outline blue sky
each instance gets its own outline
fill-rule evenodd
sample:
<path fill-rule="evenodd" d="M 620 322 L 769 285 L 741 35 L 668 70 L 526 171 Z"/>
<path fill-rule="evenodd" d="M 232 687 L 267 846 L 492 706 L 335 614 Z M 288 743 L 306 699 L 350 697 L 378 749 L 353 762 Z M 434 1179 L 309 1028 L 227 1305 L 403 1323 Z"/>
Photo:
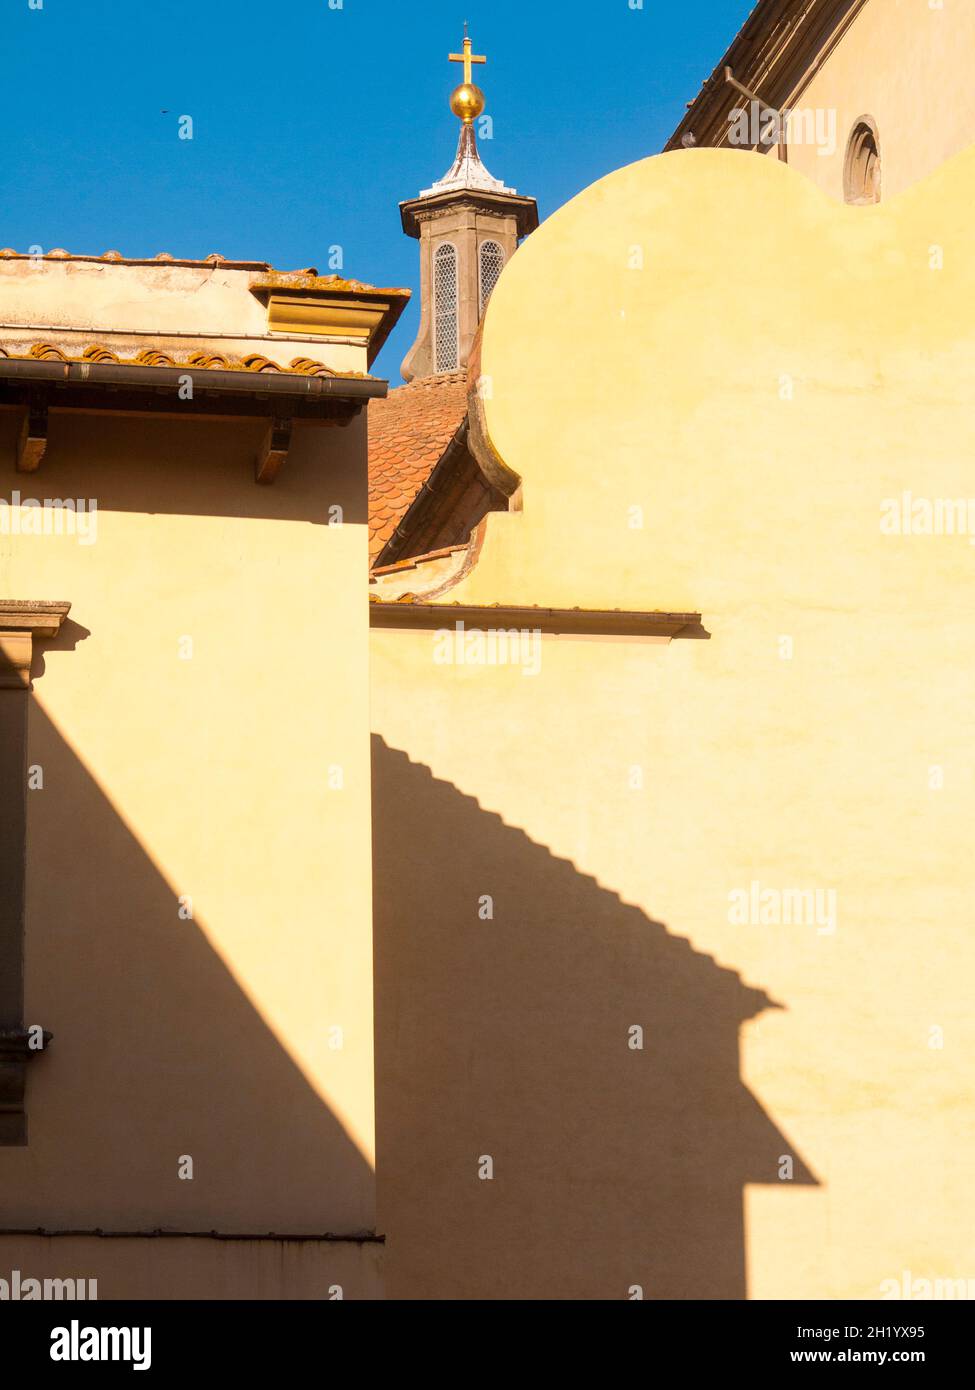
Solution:
<path fill-rule="evenodd" d="M 325 0 L 45 0 L 1 1 L 4 60 L 5 155 L 0 202 L 0 245 L 96 253 L 206 255 L 265 260 L 284 270 L 314 265 L 326 272 L 328 246 L 343 247 L 345 274 L 374 283 L 418 287 L 417 247 L 401 232 L 397 204 L 444 174 L 455 151 L 457 125 L 446 102 L 460 70 L 446 56 L 460 48 L 465 16 L 477 51 L 490 59 L 475 75 L 486 92 L 495 138 L 482 143 L 482 155 L 492 174 L 538 199 L 542 218 L 610 170 L 657 152 L 753 6 L 752 0 L 643 0 L 643 9 L 630 9 L 631 0 L 343 0 L 340 10 Z M 376 365 L 394 383 L 416 328 L 416 299 Z M 193 117 L 193 140 L 178 139 L 179 116 Z"/>

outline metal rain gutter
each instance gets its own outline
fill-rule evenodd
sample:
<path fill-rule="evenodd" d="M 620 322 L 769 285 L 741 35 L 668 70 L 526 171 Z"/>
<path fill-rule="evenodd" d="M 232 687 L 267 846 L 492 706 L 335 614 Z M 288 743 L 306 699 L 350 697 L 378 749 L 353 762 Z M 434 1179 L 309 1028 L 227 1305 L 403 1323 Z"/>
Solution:
<path fill-rule="evenodd" d="M 357 400 L 384 398 L 389 390 L 386 380 L 339 377 L 196 367 L 190 364 L 170 367 L 112 363 L 66 362 L 58 360 L 23 360 L 0 358 L 0 380 L 73 385 L 160 388 L 170 387 L 175 391 L 188 375 L 198 390 L 221 394 L 258 396 L 317 397 Z"/>

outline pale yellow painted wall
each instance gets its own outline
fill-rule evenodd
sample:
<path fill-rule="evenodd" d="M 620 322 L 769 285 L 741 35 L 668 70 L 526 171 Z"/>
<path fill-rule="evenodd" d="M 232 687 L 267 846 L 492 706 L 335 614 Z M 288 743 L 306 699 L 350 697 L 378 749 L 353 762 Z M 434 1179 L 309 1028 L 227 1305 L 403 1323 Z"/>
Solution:
<path fill-rule="evenodd" d="M 15 418 L 2 414 L 3 496 L 97 498 L 97 543 L 82 546 L 75 537 L 0 537 L 0 595 L 71 600 L 70 624 L 38 658 L 29 728 L 29 761 L 43 767 L 44 787 L 29 798 L 26 1019 L 52 1030 L 55 1042 L 29 1069 L 29 1146 L 0 1150 L 1 1226 L 343 1235 L 375 1229 L 369 786 L 364 415 L 343 430 L 297 426 L 291 455 L 273 487 L 257 487 L 252 472 L 262 424 L 52 415 L 48 452 L 39 473 L 25 477 L 12 468 Z M 98 1246 L 98 1269 L 124 1293 L 135 1256 L 130 1248 L 114 1257 L 107 1242 Z M 141 1268 L 135 1284 L 168 1296 L 178 1254 Z M 246 1284 L 255 1256 L 235 1245 L 218 1256 Z M 180 1155 L 194 1158 L 194 1180 L 177 1179 Z M 192 895 L 194 921 L 178 917 L 178 896 Z M 329 789 L 330 768 L 341 767 L 343 789 Z M 327 525 L 334 504 L 342 507 L 345 525 Z M 192 638 L 192 660 L 180 659 L 182 637 Z M 203 1292 L 205 1281 L 194 1275 L 185 1296 Z M 141 1251 L 152 1262 L 162 1247 L 149 1241 Z"/>
<path fill-rule="evenodd" d="M 968 1209 L 974 1145 L 970 824 L 975 810 L 972 548 L 967 537 L 889 537 L 879 529 L 884 498 L 974 496 L 975 152 L 878 209 L 847 209 L 777 162 L 701 150 L 652 159 L 610 175 L 553 216 L 504 271 L 484 325 L 487 427 L 502 458 L 523 477 L 524 511 L 491 517 L 480 562 L 450 600 L 700 611 L 711 638 L 652 645 L 544 638 L 541 672 L 436 665 L 431 634 L 373 633 L 377 907 L 380 1218 L 388 1234 L 389 1294 L 624 1297 L 633 1283 L 660 1297 L 747 1292 L 754 1297 L 879 1298 L 885 1279 L 975 1277 Z M 731 925 L 728 894 L 755 881 L 766 887 L 836 890 L 839 929 Z M 734 1006 L 740 990 L 733 972 L 777 1003 L 741 1027 L 740 1077 L 768 1122 L 758 1122 L 739 1086 Z M 777 1156 L 793 1153 L 807 1172 L 792 1185 L 778 1181 Z M 476 1179 L 479 1155 L 496 1156 L 495 1182 Z M 497 894 L 495 922 L 479 921 L 477 899 Z M 625 1046 L 631 1023 L 648 1029 L 642 1054 Z M 744 1188 L 746 1226 L 736 1232 L 733 1206 Z M 944 270 L 931 269 L 931 245 L 943 247 Z M 930 790 L 931 767 L 943 768 L 944 790 Z"/>
<path fill-rule="evenodd" d="M 835 153 L 823 154 L 807 144 L 790 143 L 789 162 L 835 197 L 842 199 L 844 163 L 849 137 L 860 118 L 869 114 L 879 128 L 882 168 L 882 197 L 894 196 L 934 171 L 941 163 L 975 142 L 975 92 L 971 79 L 971 62 L 975 47 L 975 7 L 967 0 L 943 0 L 941 7 L 932 7 L 928 0 L 869 0 L 824 65 L 792 103 L 798 108 L 836 114 L 837 147 Z"/>

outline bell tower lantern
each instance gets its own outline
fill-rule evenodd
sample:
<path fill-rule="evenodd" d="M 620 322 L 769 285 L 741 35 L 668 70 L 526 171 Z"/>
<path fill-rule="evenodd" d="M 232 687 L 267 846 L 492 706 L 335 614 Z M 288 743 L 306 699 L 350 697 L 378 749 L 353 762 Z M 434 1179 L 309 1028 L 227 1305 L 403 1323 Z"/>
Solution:
<path fill-rule="evenodd" d="M 485 108 L 485 95 L 472 81 L 472 65 L 486 63 L 486 57 L 473 54 L 466 27 L 462 54 L 450 54 L 450 61 L 464 63 L 464 80 L 450 96 L 451 109 L 461 122 L 456 158 L 443 178 L 400 207 L 403 230 L 420 242 L 421 320 L 417 338 L 401 366 L 406 381 L 465 369 L 478 324 L 498 277 L 521 239 L 538 226 L 537 203 L 492 177 L 480 160 L 474 124 Z"/>

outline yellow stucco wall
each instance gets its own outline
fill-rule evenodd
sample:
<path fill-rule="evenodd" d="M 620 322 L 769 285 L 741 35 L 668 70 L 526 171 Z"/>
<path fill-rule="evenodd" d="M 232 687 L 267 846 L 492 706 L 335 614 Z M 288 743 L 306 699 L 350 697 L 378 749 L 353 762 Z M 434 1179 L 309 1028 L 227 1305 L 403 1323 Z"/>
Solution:
<path fill-rule="evenodd" d="M 28 1068 L 29 1145 L 0 1150 L 1 1227 L 351 1235 L 375 1229 L 368 693 L 365 416 L 342 429 L 296 426 L 290 458 L 272 488 L 255 485 L 253 469 L 262 423 L 52 415 L 48 451 L 37 474 L 13 472 L 15 417 L 0 413 L 0 459 L 6 460 L 3 496 L 97 499 L 97 539 L 0 535 L 0 595 L 71 600 L 70 621 L 36 656 L 27 756 L 43 770 L 43 789 L 28 793 L 26 1017 L 55 1034 L 51 1048 Z M 209 1268 L 219 1288 L 274 1290 L 267 1247 L 236 1243 L 202 1255 L 193 1243 L 102 1241 L 78 1255 L 115 1295 L 206 1296 Z M 320 1249 L 307 1263 L 320 1298 L 342 1249 Z M 32 1273 L 67 1249 L 54 1241 L 17 1256 Z M 278 1297 L 299 1289 L 296 1258 L 282 1261 Z M 193 1158 L 192 1181 L 178 1176 L 183 1155 Z M 192 897 L 192 921 L 179 916 L 183 896 Z M 327 525 L 337 504 L 345 524 Z"/>
<path fill-rule="evenodd" d="M 975 150 L 880 209 L 846 209 L 782 164 L 727 152 L 698 151 L 645 161 L 605 178 L 553 216 L 511 261 L 492 298 L 482 340 L 487 426 L 498 453 L 523 480 L 523 512 L 490 517 L 480 562 L 449 600 L 698 611 L 711 638 L 660 644 L 543 637 L 540 670 L 437 663 L 432 633 L 373 632 L 373 684 L 380 1220 L 388 1234 L 389 1295 L 624 1297 L 638 1284 L 647 1296 L 880 1297 L 886 1280 L 975 1277 L 975 1252 L 964 1220 L 975 1142 L 971 1095 L 971 853 L 975 676 L 970 658 L 973 552 L 968 536 L 884 535 L 881 509 L 886 498 L 968 498 L 973 450 Z M 732 922 L 730 893 L 763 889 L 835 892 L 836 928 Z M 646 1029 L 642 1052 L 627 1047 L 632 1024 Z M 477 1176 L 483 1155 L 494 1156 L 494 1179 Z M 793 1157 L 793 1180 L 780 1180 L 780 1157 Z M 494 898 L 493 920 L 478 915 L 483 894 Z"/>
<path fill-rule="evenodd" d="M 975 93 L 970 76 L 970 56 L 975 49 L 975 7 L 966 0 L 946 0 L 933 6 L 928 0 L 869 0 L 810 83 L 792 103 L 799 109 L 835 116 L 836 148 L 790 142 L 789 163 L 840 200 L 844 196 L 843 173 L 848 140 L 858 120 L 871 116 L 878 127 L 882 168 L 882 197 L 893 196 L 922 179 L 975 140 Z"/>

